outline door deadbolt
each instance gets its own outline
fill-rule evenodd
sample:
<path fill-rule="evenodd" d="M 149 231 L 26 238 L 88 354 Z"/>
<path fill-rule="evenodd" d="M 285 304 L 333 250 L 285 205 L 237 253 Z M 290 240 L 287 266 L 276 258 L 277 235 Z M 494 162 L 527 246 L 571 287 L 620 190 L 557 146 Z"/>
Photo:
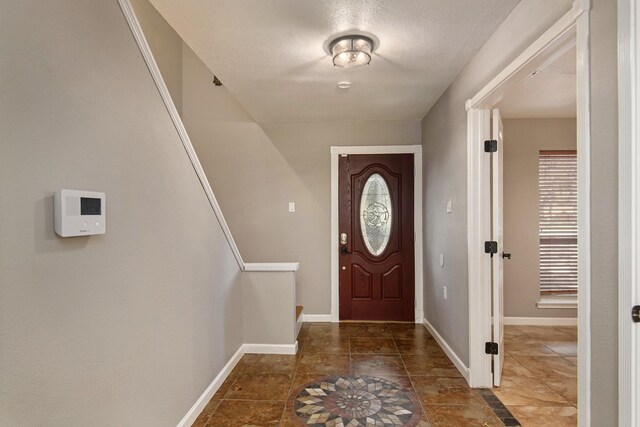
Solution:
<path fill-rule="evenodd" d="M 340 242 L 342 245 L 346 245 L 347 243 L 347 234 L 345 233 L 341 233 L 340 238 Z"/>
<path fill-rule="evenodd" d="M 343 255 L 346 255 L 348 252 L 348 250 L 346 246 L 342 246 L 340 249 L 340 253 Z"/>

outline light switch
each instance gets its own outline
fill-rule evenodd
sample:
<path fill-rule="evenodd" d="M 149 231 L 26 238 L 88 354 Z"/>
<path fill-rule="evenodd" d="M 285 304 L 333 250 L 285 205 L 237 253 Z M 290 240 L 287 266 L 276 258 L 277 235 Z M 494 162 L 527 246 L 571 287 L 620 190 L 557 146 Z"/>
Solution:
<path fill-rule="evenodd" d="M 450 198 L 447 203 L 446 210 L 447 213 L 452 213 L 452 201 Z"/>
<path fill-rule="evenodd" d="M 289 202 L 288 205 L 288 211 L 291 212 L 295 212 L 295 203 L 293 202 Z"/>
<path fill-rule="evenodd" d="M 441 252 L 440 256 L 440 260 L 439 260 L 441 268 L 442 267 L 444 267 L 444 256 Z"/>

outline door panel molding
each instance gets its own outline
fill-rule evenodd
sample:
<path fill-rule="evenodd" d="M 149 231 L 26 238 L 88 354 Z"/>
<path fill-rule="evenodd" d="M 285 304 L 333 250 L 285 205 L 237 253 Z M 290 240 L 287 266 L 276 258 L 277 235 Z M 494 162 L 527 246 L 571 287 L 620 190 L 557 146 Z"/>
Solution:
<path fill-rule="evenodd" d="M 338 189 L 338 167 L 340 155 L 369 154 L 414 154 L 414 224 L 415 240 L 414 249 L 415 299 L 414 310 L 416 323 L 422 323 L 423 319 L 423 239 L 422 232 L 423 228 L 422 217 L 422 145 L 390 145 L 388 146 L 334 146 L 330 147 L 331 165 L 331 245 L 331 322 L 339 322 L 339 226 L 338 203 L 339 194 Z"/>

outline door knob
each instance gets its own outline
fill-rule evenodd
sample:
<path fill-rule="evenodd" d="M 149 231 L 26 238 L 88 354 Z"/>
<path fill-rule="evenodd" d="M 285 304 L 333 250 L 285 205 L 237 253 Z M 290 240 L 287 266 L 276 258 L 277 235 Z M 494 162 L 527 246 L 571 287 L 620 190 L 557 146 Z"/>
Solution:
<path fill-rule="evenodd" d="M 511 255 L 512 254 L 503 252 L 502 254 L 502 258 L 505 259 L 505 258 L 507 259 L 511 259 Z"/>
<path fill-rule="evenodd" d="M 348 250 L 346 246 L 342 246 L 340 249 L 340 253 L 343 255 L 344 255 L 348 254 Z"/>
<path fill-rule="evenodd" d="M 632 308 L 632 318 L 633 322 L 638 323 L 640 322 L 640 306 L 638 305 L 637 305 Z"/>

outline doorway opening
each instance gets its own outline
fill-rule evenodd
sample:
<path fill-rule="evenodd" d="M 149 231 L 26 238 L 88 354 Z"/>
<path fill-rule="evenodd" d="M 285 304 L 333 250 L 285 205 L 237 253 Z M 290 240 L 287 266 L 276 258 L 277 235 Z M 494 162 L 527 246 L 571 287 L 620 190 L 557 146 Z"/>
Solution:
<path fill-rule="evenodd" d="M 543 343 L 539 350 L 547 349 L 564 363 L 577 362 L 577 375 L 578 413 L 581 425 L 589 421 L 589 286 L 589 164 L 588 9 L 580 2 L 575 2 L 573 8 L 471 99 L 467 101 L 468 121 L 468 213 L 470 337 L 469 383 L 473 387 L 499 387 L 504 365 L 509 372 L 527 366 L 511 364 L 508 344 L 517 342 L 516 353 L 522 351 L 528 339 L 532 348 L 543 339 L 556 337 L 567 345 L 563 348 L 556 347 L 557 352 Z M 578 299 L 578 320 L 538 320 L 549 315 L 513 315 L 514 306 L 508 309 L 507 323 L 521 323 L 521 325 L 508 325 L 505 333 L 505 297 L 503 269 L 505 262 L 522 261 L 526 256 L 523 249 L 518 249 L 519 255 L 506 246 L 503 237 L 509 240 L 503 227 L 504 153 L 509 151 L 501 145 L 510 143 L 516 133 L 515 123 L 503 123 L 501 113 L 520 108 L 510 96 L 534 84 L 541 77 L 535 75 L 566 66 L 575 70 L 575 91 L 571 96 L 575 106 L 575 128 L 576 154 L 572 163 L 569 153 L 573 147 L 539 147 L 529 161 L 535 161 L 537 192 L 533 200 L 537 216 L 533 239 L 538 241 L 532 250 L 539 255 L 534 264 L 538 271 L 527 278 L 538 283 L 535 310 L 545 310 L 541 307 L 575 307 Z M 558 166 L 578 177 L 572 184 L 547 176 L 540 176 L 540 171 L 554 173 L 552 169 Z M 569 198 L 577 198 L 576 211 L 569 212 L 567 206 L 548 206 L 549 202 L 559 202 L 566 193 L 572 193 Z M 578 359 L 560 353 L 569 353 L 579 335 Z M 559 227 L 567 233 L 554 237 L 554 223 L 567 222 Z M 557 186 L 573 186 L 561 189 L 562 197 L 552 201 Z M 539 197 L 540 192 L 551 191 L 542 202 Z M 546 373 L 543 365 L 537 363 L 538 373 Z M 525 295 L 521 292 L 514 298 L 521 301 Z M 520 196 L 526 196 L 521 188 L 516 188 Z M 576 334 L 573 328 L 576 323 L 580 326 Z M 558 217 L 551 215 L 557 211 L 563 211 Z M 544 96 L 536 101 L 548 101 Z M 547 367 L 547 374 L 554 369 Z M 543 324 L 525 325 L 534 322 Z M 534 363 L 533 359 L 522 359 Z"/>
<path fill-rule="evenodd" d="M 375 146 L 331 147 L 331 177 L 332 215 L 331 246 L 332 288 L 331 322 L 345 320 L 391 320 L 423 323 L 422 298 L 422 171 L 421 145 L 411 146 Z"/>
<path fill-rule="evenodd" d="M 493 373 L 494 393 L 521 423 L 577 425 L 577 361 L 578 237 L 578 204 L 576 96 L 576 53 L 575 38 L 555 54 L 555 58 L 539 67 L 530 75 L 508 89 L 492 111 L 492 135 L 497 151 L 489 154 L 491 158 L 492 239 L 497 241 L 499 250 L 492 258 L 492 318 L 503 311 L 502 322 L 493 321 L 493 341 L 499 343 L 498 357 L 494 356 Z M 536 407 L 535 414 L 531 414 L 531 407 Z"/>

